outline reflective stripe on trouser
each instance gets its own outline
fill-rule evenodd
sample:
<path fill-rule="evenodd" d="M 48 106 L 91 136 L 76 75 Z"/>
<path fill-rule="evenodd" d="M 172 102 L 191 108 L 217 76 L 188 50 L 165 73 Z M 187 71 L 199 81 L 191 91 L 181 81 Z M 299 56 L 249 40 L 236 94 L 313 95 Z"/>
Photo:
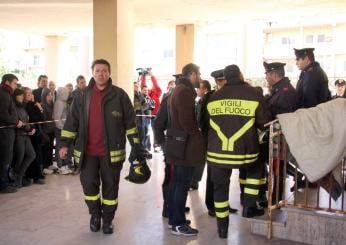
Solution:
<path fill-rule="evenodd" d="M 244 206 L 252 206 L 256 205 L 256 200 L 257 202 L 260 192 L 260 191 L 266 183 L 264 163 L 260 161 L 257 161 L 252 164 L 250 164 L 239 169 L 240 186 L 241 188 L 242 198 L 243 198 L 242 202 Z"/>
<path fill-rule="evenodd" d="M 217 219 L 217 223 L 219 228 L 224 228 L 228 227 L 229 219 L 229 192 L 230 178 L 232 173 L 232 169 L 226 168 L 221 168 L 214 166 L 210 166 L 211 168 L 211 179 L 214 185 L 214 202 L 215 212 Z"/>
<path fill-rule="evenodd" d="M 88 156 L 86 155 L 83 160 L 80 177 L 81 183 L 82 185 L 86 203 L 89 209 L 90 214 L 102 214 L 103 221 L 109 221 L 113 220 L 115 212 L 117 208 L 118 202 L 118 190 L 120 175 L 122 164 L 117 164 L 115 165 L 110 163 L 107 157 L 102 157 Z M 102 180 L 102 195 L 97 193 L 100 193 L 100 186 Z"/>

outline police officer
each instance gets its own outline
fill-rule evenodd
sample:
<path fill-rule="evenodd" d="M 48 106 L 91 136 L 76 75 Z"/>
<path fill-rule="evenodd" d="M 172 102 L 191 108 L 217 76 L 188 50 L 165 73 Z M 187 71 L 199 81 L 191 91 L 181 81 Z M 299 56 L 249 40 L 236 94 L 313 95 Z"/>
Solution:
<path fill-rule="evenodd" d="M 268 104 L 271 110 L 272 116 L 274 118 L 279 114 L 293 112 L 297 109 L 297 94 L 295 89 L 291 84 L 289 79 L 285 76 L 284 63 L 277 62 L 269 63 L 264 62 L 263 64 L 265 71 L 265 77 L 270 88 L 270 93 L 267 99 Z M 276 182 L 279 181 L 278 200 L 282 200 L 283 184 L 284 179 L 285 181 L 285 176 L 283 176 L 283 161 L 280 161 L 279 166 L 274 165 L 279 168 L 279 179 L 275 178 L 274 183 L 273 200 L 276 200 Z M 290 174 L 294 176 L 294 170 L 289 164 L 286 169 Z M 302 179 L 300 178 L 304 177 L 300 174 L 298 177 L 299 186 L 301 186 Z M 265 144 L 263 148 L 268 149 L 268 144 Z M 268 156 L 268 153 L 265 155 Z"/>
<path fill-rule="evenodd" d="M 315 61 L 314 52 L 313 54 L 314 48 L 306 48 L 302 49 L 294 49 L 296 57 L 296 62 L 297 66 L 301 71 L 298 82 L 296 87 L 298 98 L 298 108 L 309 108 L 325 102 L 331 99 L 330 92 L 328 88 L 328 79 L 326 74 L 321 67 L 319 63 Z"/>
<path fill-rule="evenodd" d="M 336 93 L 333 97 L 333 99 L 340 98 L 346 98 L 345 85 L 346 84 L 345 80 L 341 79 L 337 79 L 339 80 L 336 80 L 334 84 L 335 84 L 335 89 Z"/>
<path fill-rule="evenodd" d="M 229 190 L 230 178 L 233 168 L 245 168 L 247 173 L 243 201 L 244 207 L 242 217 L 251 217 L 264 214 L 264 210 L 257 207 L 256 202 L 258 198 L 259 188 L 263 181 L 261 177 L 263 172 L 263 165 L 258 161 L 259 149 L 259 144 L 257 132 L 257 128 L 262 128 L 264 124 L 271 120 L 271 116 L 266 105 L 262 94 L 256 89 L 245 83 L 242 75 L 237 65 L 230 65 L 225 68 L 224 75 L 227 81 L 226 85 L 220 90 L 215 92 L 211 97 L 207 106 L 208 111 L 210 118 L 210 127 L 208 135 L 208 140 L 207 161 L 211 168 L 212 180 L 214 184 L 214 203 L 217 220 L 218 232 L 220 238 L 227 238 L 229 219 Z"/>
<path fill-rule="evenodd" d="M 93 62 L 92 67 L 93 77 L 87 87 L 76 94 L 63 129 L 61 133 L 63 147 L 60 150 L 59 154 L 62 159 L 66 158 L 69 145 L 75 142 L 74 155 L 74 160 L 79 166 L 81 172 L 80 178 L 83 189 L 85 201 L 89 209 L 91 215 L 90 224 L 90 230 L 96 232 L 100 230 L 101 226 L 101 216 L 103 223 L 102 228 L 104 234 L 109 234 L 113 233 L 113 228 L 112 221 L 118 205 L 118 190 L 120 174 L 126 155 L 125 151 L 126 135 L 132 147 L 132 149 L 129 159 L 130 163 L 139 158 L 139 141 L 135 118 L 134 110 L 128 95 L 120 88 L 113 85 L 110 76 L 110 66 L 109 62 L 103 59 L 98 59 Z M 102 196 L 100 192 L 100 185 L 102 181 Z"/>

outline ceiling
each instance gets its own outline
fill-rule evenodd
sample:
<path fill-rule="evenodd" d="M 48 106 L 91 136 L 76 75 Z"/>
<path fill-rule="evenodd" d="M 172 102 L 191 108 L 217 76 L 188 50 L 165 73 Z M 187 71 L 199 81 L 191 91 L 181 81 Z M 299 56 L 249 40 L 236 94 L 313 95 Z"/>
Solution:
<path fill-rule="evenodd" d="M 137 0 L 123 0 L 126 1 L 133 1 L 135 17 L 135 23 L 139 25 L 158 25 L 196 23 L 208 23 L 218 21 L 230 21 L 242 23 L 249 20 L 298 19 L 307 19 L 317 17 L 329 19 L 327 18 L 338 15 L 346 19 L 346 0 L 268 0 L 264 1 L 252 0 Z M 56 35 L 67 34 L 71 32 L 91 31 L 92 27 L 92 0 L 0 0 L 0 28 L 10 29 L 47 35 Z"/>

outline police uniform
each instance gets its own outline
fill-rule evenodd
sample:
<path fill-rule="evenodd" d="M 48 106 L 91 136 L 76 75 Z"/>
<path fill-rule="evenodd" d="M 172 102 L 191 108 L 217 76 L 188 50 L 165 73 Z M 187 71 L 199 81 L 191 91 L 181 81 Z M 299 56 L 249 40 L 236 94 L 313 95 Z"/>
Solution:
<path fill-rule="evenodd" d="M 208 134 L 208 139 L 207 162 L 211 166 L 212 178 L 214 185 L 214 203 L 217 220 L 219 235 L 222 238 L 227 237 L 227 233 L 229 220 L 229 188 L 231 172 L 233 168 L 245 168 L 247 173 L 243 201 L 245 206 L 243 212 L 243 216 L 250 217 L 263 214 L 263 210 L 257 212 L 256 203 L 259 192 L 259 188 L 266 180 L 261 178 L 263 166 L 258 160 L 259 152 L 259 144 L 257 132 L 257 127 L 262 128 L 264 124 L 271 120 L 271 116 L 265 103 L 263 95 L 256 89 L 239 79 L 241 74 L 239 69 L 236 65 L 232 65 L 225 68 L 224 74 L 227 80 L 227 84 L 222 89 L 215 92 L 211 97 L 207 107 L 208 112 L 210 119 L 209 123 L 210 127 Z"/>
<path fill-rule="evenodd" d="M 296 91 L 292 85 L 291 85 L 290 81 L 287 77 L 283 77 L 282 79 L 274 84 L 271 89 L 269 97 L 267 97 L 267 101 L 270 107 L 273 118 L 275 118 L 279 114 L 292 112 L 297 109 L 297 95 Z M 264 62 L 263 64 L 266 72 L 274 71 L 280 69 L 284 69 L 285 64 L 277 62 L 272 63 L 268 63 Z"/>
<path fill-rule="evenodd" d="M 345 86 L 346 83 L 345 80 L 341 79 L 337 79 L 339 80 L 336 80 L 334 84 L 336 85 L 334 86 Z M 346 90 L 345 90 L 343 95 L 339 96 L 341 95 L 335 94 L 332 98 L 332 99 L 341 98 L 346 98 Z"/>
<path fill-rule="evenodd" d="M 296 87 L 298 99 L 298 108 L 308 108 L 313 107 L 321 103 L 323 103 L 331 99 L 330 92 L 328 88 L 328 79 L 326 74 L 323 70 L 318 62 L 312 61 L 309 65 L 302 70 L 299 77 L 299 80 Z M 295 53 L 297 59 L 303 58 L 310 54 L 314 52 L 314 48 L 306 48 L 302 49 L 294 49 Z"/>

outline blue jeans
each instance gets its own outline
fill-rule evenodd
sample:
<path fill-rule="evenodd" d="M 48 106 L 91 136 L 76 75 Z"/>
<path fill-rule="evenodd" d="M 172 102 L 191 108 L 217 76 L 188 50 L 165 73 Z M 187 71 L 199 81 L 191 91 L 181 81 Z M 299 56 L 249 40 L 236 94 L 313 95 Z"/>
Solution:
<path fill-rule="evenodd" d="M 15 137 L 15 130 L 13 129 L 0 129 L 0 189 L 3 189 L 7 187 L 9 182 L 8 175 L 8 170 L 11 163 L 12 162 L 14 145 Z"/>
<path fill-rule="evenodd" d="M 173 171 L 172 176 L 169 188 L 169 200 L 168 207 L 169 219 L 172 226 L 177 226 L 186 224 L 185 209 L 188 191 L 191 182 L 192 174 L 193 176 L 194 167 L 190 167 L 177 165 L 173 165 Z"/>

